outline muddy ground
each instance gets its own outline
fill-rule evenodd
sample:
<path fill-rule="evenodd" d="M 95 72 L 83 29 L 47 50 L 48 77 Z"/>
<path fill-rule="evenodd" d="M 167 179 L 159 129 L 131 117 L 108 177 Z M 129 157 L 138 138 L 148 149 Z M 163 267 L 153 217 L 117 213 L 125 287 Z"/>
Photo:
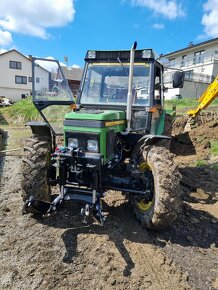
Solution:
<path fill-rule="evenodd" d="M 218 289 L 218 252 L 217 248 L 218 240 L 218 183 L 217 158 L 210 154 L 211 141 L 218 139 L 218 130 L 217 115 L 208 115 L 200 120 L 190 134 L 180 134 L 185 119 L 178 118 L 174 126 L 175 137 L 172 143 L 172 150 L 178 163 L 182 177 L 181 186 L 183 190 L 181 214 L 177 220 L 170 228 L 159 231 L 143 230 L 133 217 L 128 199 L 119 192 L 109 192 L 104 201 L 104 209 L 110 214 L 102 228 L 95 223 L 85 225 L 81 223 L 79 215 L 81 204 L 77 203 L 65 203 L 55 216 L 47 218 L 35 218 L 30 215 L 21 215 L 22 206 L 20 181 L 21 177 L 20 169 L 22 149 L 0 154 L 0 171 L 1 175 L 0 196 L 0 290 L 61 289 L 85 289 L 152 289 L 156 290 L 169 289 Z M 21 148 L 26 137 L 30 134 L 29 130 L 23 127 L 3 125 L 3 129 L 8 133 L 7 144 L 3 149 Z M 196 167 L 196 163 L 204 160 L 205 166 Z"/>

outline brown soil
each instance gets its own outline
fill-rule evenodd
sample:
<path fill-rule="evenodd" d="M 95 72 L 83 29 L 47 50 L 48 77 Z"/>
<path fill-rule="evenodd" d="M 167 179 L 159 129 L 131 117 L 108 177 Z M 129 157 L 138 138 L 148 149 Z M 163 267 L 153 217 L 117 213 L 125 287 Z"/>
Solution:
<path fill-rule="evenodd" d="M 20 168 L 22 150 L 13 151 L 0 155 L 0 171 L 1 175 L 0 196 L 0 258 L 1 262 L 0 273 L 0 289 L 23 290 L 28 289 L 85 289 L 152 289 L 156 290 L 169 289 L 218 289 L 218 252 L 217 248 L 218 236 L 218 183 L 217 172 L 214 167 L 218 160 L 210 154 L 210 142 L 218 138 L 217 116 L 213 115 L 206 123 L 199 123 L 188 135 L 181 134 L 184 120 L 178 118 L 174 126 L 175 137 L 172 143 L 172 150 L 178 163 L 182 177 L 181 186 L 183 190 L 182 198 L 183 202 L 180 215 L 170 228 L 159 231 L 143 230 L 136 222 L 133 217 L 128 199 L 119 192 L 110 191 L 104 200 L 104 209 L 109 213 L 103 228 L 94 223 L 86 225 L 81 223 L 79 215 L 81 203 L 65 203 L 59 210 L 56 215 L 48 218 L 36 217 L 29 215 L 22 215 L 21 180 Z M 8 132 L 7 149 L 19 148 L 23 146 L 24 139 L 31 133 L 26 128 L 13 128 L 5 125 L 3 129 Z M 202 167 L 195 166 L 197 160 L 205 160 L 206 165 Z"/>

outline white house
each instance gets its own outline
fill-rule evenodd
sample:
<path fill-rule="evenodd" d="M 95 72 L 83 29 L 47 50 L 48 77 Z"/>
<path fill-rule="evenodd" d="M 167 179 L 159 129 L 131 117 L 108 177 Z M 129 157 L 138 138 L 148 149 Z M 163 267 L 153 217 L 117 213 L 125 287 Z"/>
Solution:
<path fill-rule="evenodd" d="M 161 56 L 161 61 L 164 65 L 166 67 L 182 69 L 185 73 L 185 80 L 183 88 L 179 89 L 170 89 L 166 90 L 165 95 L 165 99 L 180 98 L 193 98 L 197 99 L 213 80 L 216 75 L 218 75 L 218 38 L 216 38 L 197 44 L 190 43 L 188 47 L 166 54 Z"/>
<path fill-rule="evenodd" d="M 14 49 L 0 54 L 0 96 L 12 99 L 13 100 L 18 100 L 32 94 L 32 64 L 31 59 L 25 56 L 16 50 Z M 36 90 L 42 87 L 47 88 L 49 87 L 49 72 L 42 67 L 38 66 L 35 72 L 35 78 Z"/>

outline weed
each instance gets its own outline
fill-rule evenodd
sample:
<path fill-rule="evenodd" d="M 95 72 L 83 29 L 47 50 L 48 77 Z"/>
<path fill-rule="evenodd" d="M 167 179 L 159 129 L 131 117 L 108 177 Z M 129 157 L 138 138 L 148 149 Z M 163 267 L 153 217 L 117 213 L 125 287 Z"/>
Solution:
<path fill-rule="evenodd" d="M 196 167 L 203 167 L 207 165 L 207 162 L 204 160 L 197 160 L 195 164 Z"/>
<path fill-rule="evenodd" d="M 218 141 L 211 141 L 211 153 L 216 156 L 218 156 Z"/>

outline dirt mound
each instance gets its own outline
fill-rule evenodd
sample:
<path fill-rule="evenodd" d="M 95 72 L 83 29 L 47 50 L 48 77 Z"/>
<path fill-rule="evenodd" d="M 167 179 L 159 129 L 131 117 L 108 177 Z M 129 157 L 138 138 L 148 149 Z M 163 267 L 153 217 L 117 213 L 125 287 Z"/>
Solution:
<path fill-rule="evenodd" d="M 210 158 L 211 152 L 210 154 L 211 142 L 217 141 L 218 133 L 218 113 L 214 112 L 215 113 L 204 113 L 199 116 L 192 122 L 191 127 L 192 128 L 190 132 L 183 132 L 189 117 L 185 116 L 177 117 L 173 125 L 173 129 L 172 152 L 179 156 L 191 156 L 195 160 L 202 160 L 200 159 L 206 160 Z"/>

